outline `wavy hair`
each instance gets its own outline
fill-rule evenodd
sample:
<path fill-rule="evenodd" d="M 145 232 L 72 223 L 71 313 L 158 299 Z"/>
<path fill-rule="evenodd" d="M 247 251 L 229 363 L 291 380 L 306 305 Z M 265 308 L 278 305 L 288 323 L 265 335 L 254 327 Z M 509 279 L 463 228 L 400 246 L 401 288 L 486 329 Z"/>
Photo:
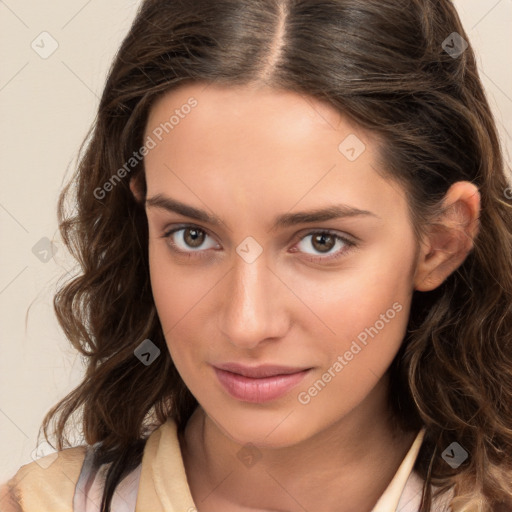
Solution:
<path fill-rule="evenodd" d="M 465 180 L 476 184 L 481 196 L 480 230 L 469 255 L 441 286 L 430 292 L 414 292 L 406 336 L 389 369 L 391 381 L 390 405 L 398 428 L 410 430 L 424 426 L 427 432 L 415 467 L 425 481 L 420 512 L 430 511 L 434 497 L 453 489 L 452 511 L 493 512 L 512 508 L 512 209 L 506 172 L 495 122 L 481 84 L 471 44 L 458 55 L 447 50 L 455 47 L 454 32 L 469 43 L 454 6 L 447 0 L 144 0 L 111 66 L 95 122 L 80 149 L 77 171 L 61 194 L 57 211 L 63 241 L 80 264 L 80 273 L 59 288 L 54 300 L 55 311 L 66 336 L 88 362 L 83 382 L 48 413 L 42 425 L 45 437 L 56 439 L 59 450 L 68 445 L 67 434 L 71 418 L 77 415 L 87 444 L 99 443 L 96 463 L 109 463 L 101 510 L 109 511 L 113 493 L 121 478 L 140 463 L 145 440 L 151 430 L 173 416 L 181 431 L 198 403 L 178 374 L 167 349 L 150 288 L 147 223 L 143 203 L 136 200 L 128 187 L 130 178 L 137 179 L 145 196 L 144 160 L 134 157 L 142 144 L 149 111 L 160 95 L 189 82 L 241 85 L 260 83 L 324 100 L 383 141 L 380 153 L 384 173 L 404 186 L 417 236 L 434 221 L 444 195 L 454 182 Z M 148 337 L 161 349 L 161 356 L 143 370 L 133 350 Z M 453 469 L 442 459 L 442 452 L 456 440 L 470 455 L 460 467 Z"/>

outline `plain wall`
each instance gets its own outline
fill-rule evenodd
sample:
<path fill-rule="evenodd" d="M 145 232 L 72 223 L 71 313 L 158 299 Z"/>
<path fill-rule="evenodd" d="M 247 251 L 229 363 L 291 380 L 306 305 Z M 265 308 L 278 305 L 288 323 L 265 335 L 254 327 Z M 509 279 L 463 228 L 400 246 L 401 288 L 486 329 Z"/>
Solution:
<path fill-rule="evenodd" d="M 83 0 L 54 0 L 50 8 L 43 2 L 12 0 L 0 3 L 0 135 L 1 145 L 0 228 L 1 239 L 0 296 L 1 355 L 0 364 L 0 483 L 12 475 L 21 465 L 31 461 L 31 454 L 36 447 L 38 430 L 45 413 L 80 381 L 83 370 L 82 362 L 61 331 L 54 316 L 52 302 L 58 279 L 75 265 L 61 242 L 57 231 L 56 208 L 58 193 L 73 170 L 79 146 L 93 120 L 110 63 L 134 16 L 139 2 L 134 0 L 87 1 Z M 512 1 L 460 0 L 455 2 L 479 60 L 480 72 L 496 117 L 508 163 L 512 140 L 512 70 L 510 52 L 512 45 Z M 47 250 L 52 239 L 56 250 L 54 257 Z M 49 55 L 55 42 L 59 43 L 56 51 Z"/>

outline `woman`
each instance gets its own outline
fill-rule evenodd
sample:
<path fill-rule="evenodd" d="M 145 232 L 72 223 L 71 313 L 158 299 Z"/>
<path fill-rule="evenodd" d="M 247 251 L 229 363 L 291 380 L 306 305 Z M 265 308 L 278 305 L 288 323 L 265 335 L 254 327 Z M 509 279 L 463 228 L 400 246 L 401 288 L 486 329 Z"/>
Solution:
<path fill-rule="evenodd" d="M 512 213 L 499 142 L 468 39 L 451 2 L 426 0 L 234 1 L 145 1 L 116 57 L 99 106 L 98 117 L 75 178 L 61 196 L 59 219 L 64 240 L 82 265 L 82 272 L 55 296 L 56 313 L 70 341 L 89 360 L 84 382 L 49 413 L 44 422 L 45 436 L 53 425 L 59 451 L 57 459 L 25 465 L 4 488 L 3 504 L 10 510 L 257 511 L 262 510 L 371 512 L 444 510 L 482 512 L 512 510 L 512 261 Z M 82 414 L 86 446 L 67 449 L 65 430 L 75 414 Z M 74 186 L 76 210 L 66 214 L 65 201 Z"/>

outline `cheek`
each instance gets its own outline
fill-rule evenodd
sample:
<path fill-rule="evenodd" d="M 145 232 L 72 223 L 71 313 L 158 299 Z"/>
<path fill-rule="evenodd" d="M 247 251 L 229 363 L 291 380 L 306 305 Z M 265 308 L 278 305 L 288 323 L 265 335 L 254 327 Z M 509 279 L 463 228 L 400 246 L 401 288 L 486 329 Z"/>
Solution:
<path fill-rule="evenodd" d="M 414 247 L 405 240 L 401 243 L 391 242 L 380 251 L 368 251 L 360 259 L 354 258 L 354 263 L 336 275 L 332 275 L 320 283 L 316 280 L 296 279 L 294 286 L 300 296 L 307 297 L 307 302 L 316 315 L 306 315 L 312 320 L 304 320 L 303 329 L 307 329 L 319 357 L 318 362 L 326 370 L 332 367 L 341 355 L 343 359 L 343 370 L 336 373 L 337 377 L 332 387 L 351 388 L 352 383 L 365 389 L 375 381 L 375 377 L 383 375 L 399 349 L 406 333 L 412 293 L 412 269 L 414 257 Z"/>
<path fill-rule="evenodd" d="M 388 324 L 387 332 L 401 333 L 407 320 L 406 315 L 412 296 L 412 278 L 411 273 L 413 254 L 408 250 L 401 258 L 393 253 L 394 247 L 389 247 L 388 251 L 369 252 L 360 258 L 353 258 L 350 264 L 340 270 L 323 276 L 301 274 L 289 275 L 286 281 L 299 297 L 304 298 L 304 302 L 314 314 L 309 314 L 304 317 L 304 327 L 333 340 L 346 340 L 371 326 L 388 312 L 393 321 Z M 401 315 L 395 315 L 397 309 L 401 309 Z M 395 303 L 399 304 L 393 309 Z"/>
<path fill-rule="evenodd" d="M 295 398 L 313 423 L 320 429 L 324 421 L 333 422 L 362 402 L 385 374 L 401 345 L 406 332 L 409 313 L 411 296 L 408 290 L 408 281 L 398 272 L 390 272 L 378 281 L 374 281 L 369 275 L 354 282 L 352 287 L 339 288 L 334 285 L 330 291 L 335 300 L 324 298 L 324 307 L 317 310 L 319 316 L 323 318 L 333 333 L 323 329 L 324 335 L 319 336 L 312 332 L 311 337 L 318 355 L 318 368 L 314 375 L 298 389 Z"/>
<path fill-rule="evenodd" d="M 165 240 L 157 239 L 149 242 L 149 262 L 152 293 L 161 322 L 168 329 L 188 314 L 199 302 L 208 289 L 208 272 L 198 272 L 197 269 L 191 270 L 189 266 L 177 264 L 170 254 L 170 249 L 167 249 Z"/>
<path fill-rule="evenodd" d="M 149 244 L 149 257 L 150 275 L 153 298 L 171 357 L 179 367 L 201 360 L 198 344 L 194 344 L 192 340 L 204 340 L 204 322 L 201 316 L 201 309 L 215 284 L 216 280 L 206 268 L 204 272 L 199 272 L 197 268 L 193 271 L 185 265 L 176 264 L 171 258 L 165 247 L 165 241 L 157 240 Z"/>

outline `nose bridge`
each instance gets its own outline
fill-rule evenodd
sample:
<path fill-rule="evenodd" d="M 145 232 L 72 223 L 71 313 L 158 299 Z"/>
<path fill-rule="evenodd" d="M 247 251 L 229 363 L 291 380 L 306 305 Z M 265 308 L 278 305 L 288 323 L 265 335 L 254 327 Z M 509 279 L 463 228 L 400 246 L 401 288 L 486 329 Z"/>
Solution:
<path fill-rule="evenodd" d="M 277 330 L 280 313 L 278 305 L 280 298 L 280 292 L 277 278 L 267 266 L 267 260 L 263 252 L 256 260 L 250 263 L 237 254 L 235 258 L 233 271 L 229 275 L 223 312 L 221 316 L 221 329 L 233 344 L 253 349 L 261 340 L 281 335 Z"/>

